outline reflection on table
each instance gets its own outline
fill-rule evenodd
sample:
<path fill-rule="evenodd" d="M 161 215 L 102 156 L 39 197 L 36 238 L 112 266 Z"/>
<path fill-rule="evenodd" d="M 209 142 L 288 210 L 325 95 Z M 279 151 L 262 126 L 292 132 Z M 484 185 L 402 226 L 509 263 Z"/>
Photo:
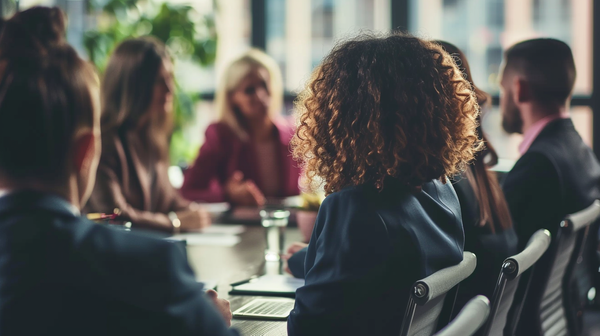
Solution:
<path fill-rule="evenodd" d="M 283 271 L 281 262 L 264 262 L 264 251 L 266 244 L 264 227 L 259 226 L 244 226 L 245 230 L 239 234 L 240 242 L 232 246 L 224 246 L 187 244 L 188 261 L 196 273 L 199 280 L 209 282 L 217 282 L 219 295 L 230 299 L 232 312 L 255 298 L 254 296 L 228 296 L 232 283 L 242 281 L 256 275 L 273 274 L 279 274 Z M 234 319 L 232 324 L 243 335 L 287 335 L 286 321 L 267 321 Z M 294 242 L 302 239 L 300 232 L 297 228 L 289 227 L 286 230 L 285 242 L 286 248 Z"/>

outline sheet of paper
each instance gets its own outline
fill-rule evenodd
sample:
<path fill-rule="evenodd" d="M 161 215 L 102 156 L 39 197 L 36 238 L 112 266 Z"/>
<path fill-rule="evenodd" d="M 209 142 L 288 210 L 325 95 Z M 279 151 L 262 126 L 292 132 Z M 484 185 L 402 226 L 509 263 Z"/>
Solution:
<path fill-rule="evenodd" d="M 220 202 L 222 203 L 200 203 L 201 206 L 208 212 L 212 214 L 219 214 L 228 211 L 231 207 L 229 203 L 225 202 Z"/>
<path fill-rule="evenodd" d="M 170 237 L 170 239 L 177 240 L 185 240 L 188 246 L 219 246 L 230 247 L 234 246 L 240 242 L 241 238 L 235 235 L 218 235 L 198 233 L 185 233 L 183 234 L 175 235 Z"/>
<path fill-rule="evenodd" d="M 267 275 L 254 279 L 247 283 L 240 285 L 234 287 L 235 291 L 271 292 L 286 293 L 295 293 L 297 288 L 304 286 L 304 279 L 299 279 L 283 275 Z"/>
<path fill-rule="evenodd" d="M 216 280 L 204 279 L 206 280 L 199 279 L 195 280 L 199 283 L 201 283 L 203 286 L 204 291 L 211 289 L 216 290 L 218 285 L 218 281 Z"/>
<path fill-rule="evenodd" d="M 212 225 L 208 227 L 201 230 L 201 233 L 208 234 L 216 234 L 235 235 L 240 234 L 244 232 L 246 228 L 242 225 L 236 225 L 216 224 L 212 224 Z"/>

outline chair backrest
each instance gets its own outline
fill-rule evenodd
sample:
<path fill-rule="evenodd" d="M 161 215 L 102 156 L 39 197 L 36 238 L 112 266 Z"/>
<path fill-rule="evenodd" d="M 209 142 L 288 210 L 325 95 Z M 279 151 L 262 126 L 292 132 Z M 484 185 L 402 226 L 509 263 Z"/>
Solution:
<path fill-rule="evenodd" d="M 576 244 L 578 233 L 584 230 L 598 218 L 600 214 L 600 201 L 596 200 L 592 205 L 585 209 L 576 213 L 566 216 L 561 223 L 556 242 L 556 253 L 550 269 L 549 277 L 542 296 L 539 308 L 539 317 L 542 331 L 546 334 L 552 334 L 559 330 L 568 329 L 567 315 L 565 311 L 565 295 L 569 295 L 566 287 L 565 278 L 570 278 L 571 271 L 567 271 L 571 263 L 573 255 L 579 253 L 581 247 Z"/>
<path fill-rule="evenodd" d="M 438 319 L 444 305 L 446 294 L 463 280 L 472 274 L 476 266 L 476 256 L 470 252 L 464 252 L 462 261 L 457 265 L 442 269 L 423 279 L 416 282 L 412 287 L 402 325 L 400 336 L 430 336 L 436 331 Z"/>
<path fill-rule="evenodd" d="M 502 336 L 507 320 L 510 309 L 514 300 L 515 294 L 522 274 L 533 266 L 539 260 L 549 247 L 551 241 L 550 232 L 542 229 L 535 232 L 529 240 L 525 249 L 518 254 L 508 258 L 503 262 L 501 270 L 492 298 L 491 309 L 490 316 L 482 330 L 481 336 L 493 335 L 494 336 Z"/>
<path fill-rule="evenodd" d="M 490 302 L 484 295 L 478 295 L 472 299 L 463 307 L 459 313 L 448 325 L 434 335 L 437 336 L 470 336 L 475 334 L 484 323 L 488 317 L 490 310 Z"/>
<path fill-rule="evenodd" d="M 521 319 L 515 331 L 520 334 L 561 335 L 569 334 L 569 318 L 565 310 L 569 291 L 568 287 L 575 260 L 582 247 L 576 241 L 581 241 L 582 235 L 587 229 L 600 215 L 600 201 L 596 200 L 592 205 L 581 211 L 567 216 L 560 222 L 560 226 L 556 236 L 553 240 L 548 251 L 544 256 L 540 265 L 544 268 L 536 268 L 534 275 L 537 283 L 532 283 L 524 296 L 522 313 L 515 309 L 516 315 Z"/>

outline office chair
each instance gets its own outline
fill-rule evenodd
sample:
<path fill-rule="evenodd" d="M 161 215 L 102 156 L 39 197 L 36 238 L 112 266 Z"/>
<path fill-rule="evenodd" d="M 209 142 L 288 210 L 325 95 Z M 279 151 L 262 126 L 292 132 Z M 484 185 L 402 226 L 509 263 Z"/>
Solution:
<path fill-rule="evenodd" d="M 462 261 L 457 265 L 442 269 L 425 278 L 414 283 L 409 298 L 401 329 L 400 336 L 412 336 L 423 335 L 430 336 L 436 331 L 438 320 L 445 302 L 446 294 L 463 280 L 472 274 L 476 266 L 476 256 L 470 252 L 464 252 Z"/>
<path fill-rule="evenodd" d="M 596 200 L 593 204 L 583 210 L 567 216 L 560 223 L 558 231 L 548 250 L 539 262 L 531 276 L 535 278 L 535 284 L 532 282 L 529 288 L 522 293 L 520 287 L 514 300 L 522 300 L 523 304 L 522 309 L 510 308 L 515 312 L 512 319 L 513 327 L 507 323 L 507 334 L 512 335 L 533 335 L 556 336 L 576 335 L 574 328 L 574 317 L 568 313 L 569 309 L 570 291 L 569 287 L 573 271 L 582 250 L 582 243 L 585 239 L 587 231 L 590 225 L 597 220 L 600 215 L 600 201 Z"/>
<path fill-rule="evenodd" d="M 488 317 L 490 310 L 489 301 L 484 295 L 478 295 L 469 301 L 452 321 L 440 331 L 433 336 L 471 336 L 475 334 L 484 323 Z"/>
<path fill-rule="evenodd" d="M 551 239 L 549 231 L 543 229 L 535 232 L 529 240 L 525 249 L 518 254 L 505 259 L 502 265 L 500 273 L 492 298 L 489 318 L 482 329 L 481 336 L 502 336 L 507 322 L 509 311 L 513 303 L 516 291 L 519 285 L 527 287 L 530 278 L 524 279 L 519 283 L 522 274 L 529 269 L 533 267 L 546 251 L 550 245 Z"/>

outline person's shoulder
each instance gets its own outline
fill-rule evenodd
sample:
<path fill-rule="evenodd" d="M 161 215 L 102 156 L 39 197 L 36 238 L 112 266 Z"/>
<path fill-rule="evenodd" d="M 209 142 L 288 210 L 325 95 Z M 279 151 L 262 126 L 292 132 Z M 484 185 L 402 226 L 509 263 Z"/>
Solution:
<path fill-rule="evenodd" d="M 233 129 L 226 123 L 222 121 L 212 123 L 208 126 L 205 132 L 205 141 L 208 143 L 218 143 L 222 145 L 238 141 L 239 137 L 235 133 Z"/>
<path fill-rule="evenodd" d="M 445 182 L 445 183 L 439 180 L 435 179 L 427 182 L 422 185 L 422 190 L 429 195 L 438 199 L 445 200 L 452 200 L 457 199 L 457 195 L 454 187 L 450 180 Z M 468 182 L 465 178 L 464 182 Z"/>
<path fill-rule="evenodd" d="M 369 199 L 368 195 L 370 190 L 369 190 L 368 186 L 362 185 L 357 186 L 352 186 L 346 187 L 340 190 L 327 195 L 321 205 L 321 207 L 330 207 L 345 206 L 349 206 L 356 203 L 361 203 Z"/>
<path fill-rule="evenodd" d="M 574 124 L 570 118 L 565 118 L 563 119 L 558 119 L 551 122 L 544 128 L 530 146 L 528 152 L 535 152 L 542 153 L 548 157 L 563 156 L 568 156 L 575 150 L 580 150 L 587 146 L 575 128 Z"/>
<path fill-rule="evenodd" d="M 546 170 L 555 167 L 555 158 L 552 153 L 546 150 L 542 150 L 538 147 L 531 147 L 527 152 L 522 155 L 508 174 L 507 179 L 513 177 L 522 173 L 535 174 L 541 169 Z"/>
<path fill-rule="evenodd" d="M 216 134 L 220 136 L 230 136 L 234 135 L 234 132 L 232 128 L 226 123 L 222 121 L 217 121 L 219 122 L 214 122 L 209 125 L 206 129 L 206 133 Z"/>
<path fill-rule="evenodd" d="M 106 262 L 105 267 L 112 268 L 111 259 L 118 265 L 124 266 L 129 265 L 134 270 L 157 270 L 161 267 L 166 268 L 171 261 L 172 255 L 180 254 L 184 257 L 183 253 L 172 243 L 162 239 L 157 235 L 150 233 L 125 231 L 115 227 L 94 223 L 82 217 L 74 219 L 71 223 L 65 221 L 63 228 L 71 232 L 74 254 L 85 255 L 89 258 Z"/>
<path fill-rule="evenodd" d="M 441 211 L 451 218 L 458 219 L 458 222 L 461 223 L 461 205 L 457 194 L 453 186 L 449 181 L 443 182 L 439 180 L 432 180 L 422 184 L 422 192 L 417 194 L 415 196 L 423 210 L 429 214 L 433 212 L 439 213 Z"/>
<path fill-rule="evenodd" d="M 514 191 L 519 192 L 526 188 L 530 188 L 532 184 L 546 184 L 558 181 L 559 170 L 553 156 L 544 151 L 539 151 L 534 148 L 530 148 L 515 164 L 513 168 L 508 173 L 502 185 L 504 192 L 509 194 Z M 507 195 L 507 199 L 511 198 Z"/>

